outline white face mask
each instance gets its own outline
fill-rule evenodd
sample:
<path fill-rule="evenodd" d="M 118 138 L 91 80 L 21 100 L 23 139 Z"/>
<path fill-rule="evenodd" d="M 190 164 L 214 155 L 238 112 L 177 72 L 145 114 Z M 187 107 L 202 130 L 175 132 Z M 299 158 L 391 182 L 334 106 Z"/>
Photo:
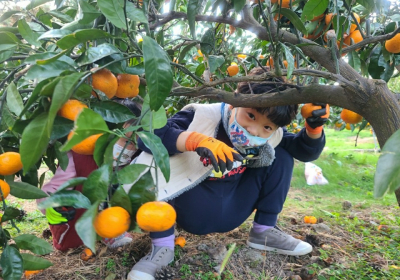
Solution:
<path fill-rule="evenodd" d="M 275 131 L 267 138 L 264 138 L 252 135 L 237 122 L 236 117 L 237 113 L 237 109 L 235 109 L 234 121 L 229 125 L 228 129 L 229 137 L 231 142 L 237 149 L 242 150 L 244 149 L 258 147 L 263 145 L 267 143 L 267 142 L 273 135 Z"/>
<path fill-rule="evenodd" d="M 130 150 L 126 148 L 123 151 L 123 149 L 124 147 L 120 145 L 116 144 L 113 147 L 113 159 L 114 159 L 113 163 L 113 167 L 119 166 L 123 166 L 129 164 L 131 161 L 132 156 L 133 156 L 136 151 L 137 150 Z M 118 157 L 119 159 L 118 165 L 117 163 Z"/>

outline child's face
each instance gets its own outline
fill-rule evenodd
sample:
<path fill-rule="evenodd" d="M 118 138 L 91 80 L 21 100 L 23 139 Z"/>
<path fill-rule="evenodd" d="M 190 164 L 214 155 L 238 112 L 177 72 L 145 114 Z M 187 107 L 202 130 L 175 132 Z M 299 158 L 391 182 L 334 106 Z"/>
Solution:
<path fill-rule="evenodd" d="M 267 138 L 272 135 L 272 133 L 278 129 L 278 127 L 264 115 L 259 113 L 257 110 L 250 108 L 246 108 L 242 107 L 234 108 L 231 107 L 232 110 L 229 122 L 230 125 L 233 121 L 236 113 L 236 119 L 238 123 L 252 135 L 258 137 Z"/>

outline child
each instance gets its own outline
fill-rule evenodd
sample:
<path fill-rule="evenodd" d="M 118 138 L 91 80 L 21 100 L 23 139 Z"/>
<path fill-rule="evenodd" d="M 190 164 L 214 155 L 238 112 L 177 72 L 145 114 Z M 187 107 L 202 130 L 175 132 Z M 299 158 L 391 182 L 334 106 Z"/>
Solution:
<path fill-rule="evenodd" d="M 159 180 L 157 199 L 168 201 L 177 211 L 177 223 L 187 232 L 200 235 L 216 232 L 227 232 L 239 226 L 257 209 L 247 243 L 250 247 L 295 256 L 306 254 L 312 252 L 312 246 L 285 233 L 276 227 L 278 215 L 281 211 L 290 186 L 294 162 L 293 157 L 302 161 L 311 161 L 317 159 L 326 143 L 322 128 L 326 119 L 320 117 L 326 114 L 325 109 L 315 111 L 312 118 L 307 119 L 306 127 L 297 134 L 288 133 L 284 127 L 294 119 L 298 109 L 297 105 L 280 106 L 265 108 L 247 108 L 218 103 L 219 104 L 192 104 L 184 108 L 168 121 L 167 125 L 155 132 L 162 140 L 170 155 L 171 171 L 170 181 L 166 183 L 161 175 L 157 176 Z M 151 232 L 152 251 L 134 266 L 128 276 L 128 280 L 153 280 L 157 270 L 174 260 L 174 227 L 164 232 Z M 239 83 L 237 91 L 242 94 L 257 94 L 285 90 L 284 79 L 275 79 L 261 83 Z M 145 152 L 138 157 L 136 162 L 150 163 L 150 151 L 139 138 L 138 145 Z M 212 166 L 203 166 L 198 156 L 211 159 Z M 264 70 L 256 67 L 248 75 L 262 74 Z"/>
<path fill-rule="evenodd" d="M 75 222 L 79 219 L 87 209 L 76 209 L 72 207 L 58 207 L 56 208 L 49 208 L 43 211 L 49 223 L 53 238 L 53 246 L 58 250 L 63 251 L 83 245 L 82 241 L 75 230 Z M 88 177 L 91 172 L 98 168 L 92 155 L 82 155 L 71 151 L 67 153 L 69 161 L 65 172 L 59 166 L 54 175 L 49 182 L 45 184 L 41 189 L 47 193 L 54 193 L 64 182 L 77 177 Z M 113 147 L 114 167 L 118 165 L 120 167 L 130 163 L 137 149 L 133 143 L 129 143 L 125 150 L 124 148 L 126 142 L 126 138 L 120 138 Z M 132 241 L 132 236 L 126 232 L 118 237 L 110 239 L 105 238 L 103 241 L 108 247 L 113 248 L 124 246 Z M 141 110 L 139 105 L 128 99 L 115 99 L 114 101 L 123 105 L 130 109 L 132 113 L 139 117 Z M 81 184 L 74 189 L 81 192 L 83 187 Z M 129 120 L 123 125 L 125 127 L 131 124 Z M 129 132 L 125 135 L 129 138 L 133 132 Z M 45 199 L 37 199 L 38 203 Z M 123 155 L 119 154 L 123 150 Z M 119 163 L 116 162 L 119 157 Z"/>

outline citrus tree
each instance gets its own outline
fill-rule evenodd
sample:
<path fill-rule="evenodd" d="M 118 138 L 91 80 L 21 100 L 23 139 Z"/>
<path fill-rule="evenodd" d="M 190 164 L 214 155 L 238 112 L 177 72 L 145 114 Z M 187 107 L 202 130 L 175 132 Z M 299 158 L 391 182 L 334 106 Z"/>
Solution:
<path fill-rule="evenodd" d="M 398 169 L 400 109 L 397 99 L 387 86 L 388 81 L 397 76 L 400 63 L 400 12 L 398 2 L 363 0 L 346 1 L 323 0 L 260 0 L 253 2 L 242 0 L 165 0 L 70 0 L 66 1 L 32 0 L 25 8 L 6 1 L 0 16 L 0 148 L 4 161 L 0 161 L 1 191 L 3 215 L 2 220 L 16 227 L 12 220 L 19 215 L 19 210 L 8 206 L 4 199 L 8 193 L 23 199 L 47 198 L 39 206 L 43 208 L 66 206 L 88 209 L 76 225 L 77 232 L 88 247 L 95 251 L 95 243 L 109 217 L 102 218 L 98 212 L 99 204 L 105 201 L 121 219 L 122 229 L 136 228 L 136 213 L 141 205 L 154 200 L 157 186 L 146 166 L 135 164 L 113 169 L 112 148 L 115 142 L 127 132 L 134 132 L 127 142 L 136 142 L 137 135 L 152 150 L 155 159 L 153 168 L 160 168 L 165 178 L 169 181 L 169 164 L 167 151 L 152 131 L 165 125 L 167 117 L 188 103 L 206 100 L 226 102 L 235 106 L 256 107 L 322 102 L 360 115 L 373 126 L 383 152 L 376 171 L 375 193 L 378 197 L 389 191 L 395 191 L 400 184 Z M 11 236 L 6 226 L 0 228 L 2 275 L 4 279 L 20 279 L 24 270 L 44 269 L 52 264 L 40 257 L 52 250 L 47 243 L 32 235 Z M 54 173 L 57 166 L 65 169 L 68 164 L 67 151 L 92 154 L 99 168 L 85 178 L 76 178 L 64 183 L 57 192 L 49 196 L 41 190 L 45 176 L 37 171 L 44 164 Z M 235 94 L 236 83 L 243 81 L 259 81 L 283 75 L 290 89 L 275 93 L 256 95 Z M 126 107 L 110 100 L 114 97 L 131 98 L 143 104 L 141 117 L 135 117 Z M 255 66 L 266 67 L 263 75 L 246 77 L 246 73 Z M 112 196 L 109 189 L 116 184 L 135 184 L 128 193 L 120 186 Z M 83 184 L 82 193 L 70 188 Z M 357 116 L 346 121 L 355 123 L 361 119 Z M 125 129 L 123 123 L 129 120 L 132 125 Z M 33 253 L 19 253 L 26 249 Z M 396 198 L 400 202 L 399 190 Z"/>

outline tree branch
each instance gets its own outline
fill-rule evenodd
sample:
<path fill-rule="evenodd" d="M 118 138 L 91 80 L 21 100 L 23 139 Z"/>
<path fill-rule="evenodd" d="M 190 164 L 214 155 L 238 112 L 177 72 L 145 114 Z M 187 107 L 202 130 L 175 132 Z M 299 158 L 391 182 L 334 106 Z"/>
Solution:
<path fill-rule="evenodd" d="M 247 107 L 265 107 L 278 106 L 292 104 L 298 104 L 308 102 L 326 102 L 332 105 L 343 107 L 346 103 L 347 98 L 346 95 L 345 88 L 331 85 L 313 85 L 315 84 L 304 87 L 294 88 L 279 92 L 260 94 L 239 94 L 209 87 L 205 88 L 185 88 L 187 87 L 174 88 L 171 94 L 173 96 L 184 96 L 210 99 L 230 104 L 234 106 Z"/>
<path fill-rule="evenodd" d="M 366 45 L 373 43 L 384 41 L 388 40 L 392 38 L 398 33 L 400 33 L 400 27 L 391 33 L 386 34 L 377 36 L 369 37 L 356 44 L 350 46 L 343 49 L 342 48 L 342 53 L 346 53 L 360 48 Z"/>

